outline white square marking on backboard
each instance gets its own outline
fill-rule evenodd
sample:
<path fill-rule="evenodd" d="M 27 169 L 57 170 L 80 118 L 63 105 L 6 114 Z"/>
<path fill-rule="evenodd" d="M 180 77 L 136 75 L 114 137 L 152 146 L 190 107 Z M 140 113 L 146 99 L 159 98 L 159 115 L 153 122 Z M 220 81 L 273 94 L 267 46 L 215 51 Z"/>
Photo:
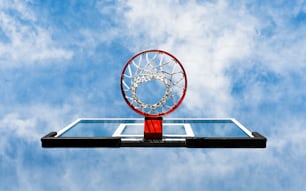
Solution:
<path fill-rule="evenodd" d="M 185 133 L 183 134 L 171 134 L 163 133 L 163 138 L 167 139 L 178 138 L 194 137 L 194 133 L 193 132 L 190 124 L 186 123 L 165 123 L 164 126 L 183 126 L 184 128 Z M 139 126 L 143 129 L 144 124 L 142 123 L 123 123 L 121 124 L 120 124 L 112 136 L 114 137 L 129 138 L 143 138 L 143 131 L 139 134 L 123 134 L 124 131 L 127 126 Z"/>

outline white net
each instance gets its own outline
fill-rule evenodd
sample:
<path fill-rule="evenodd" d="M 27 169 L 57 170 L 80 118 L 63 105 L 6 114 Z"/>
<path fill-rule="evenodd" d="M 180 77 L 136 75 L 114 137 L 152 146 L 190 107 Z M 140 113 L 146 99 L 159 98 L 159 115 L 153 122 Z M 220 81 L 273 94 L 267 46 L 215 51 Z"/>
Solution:
<path fill-rule="evenodd" d="M 121 78 L 121 87 L 124 98 L 133 109 L 144 115 L 164 115 L 174 110 L 179 105 L 183 98 L 186 90 L 186 76 L 184 70 L 178 60 L 169 54 L 162 51 L 146 51 L 139 54 L 134 57 L 128 62 L 123 71 Z"/>

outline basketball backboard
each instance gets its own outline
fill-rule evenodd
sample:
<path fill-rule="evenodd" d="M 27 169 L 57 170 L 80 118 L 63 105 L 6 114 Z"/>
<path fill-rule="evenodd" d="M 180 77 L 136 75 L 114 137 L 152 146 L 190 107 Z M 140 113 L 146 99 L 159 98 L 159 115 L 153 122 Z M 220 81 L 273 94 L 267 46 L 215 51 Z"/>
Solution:
<path fill-rule="evenodd" d="M 162 139 L 148 139 L 144 137 L 144 119 L 138 118 L 133 119 L 125 118 L 80 118 L 65 127 L 57 132 L 52 132 L 41 138 L 42 147 L 128 147 L 177 147 L 200 148 L 266 148 L 266 138 L 258 133 L 249 130 L 234 118 L 197 118 L 163 119 L 162 127 Z"/>

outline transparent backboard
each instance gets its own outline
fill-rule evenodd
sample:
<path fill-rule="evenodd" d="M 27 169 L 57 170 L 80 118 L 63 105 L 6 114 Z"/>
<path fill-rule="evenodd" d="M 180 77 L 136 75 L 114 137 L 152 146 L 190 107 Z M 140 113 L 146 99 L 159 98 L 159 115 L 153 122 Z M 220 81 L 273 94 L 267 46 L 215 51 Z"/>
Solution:
<path fill-rule="evenodd" d="M 200 118 L 190 119 L 163 119 L 163 125 L 162 139 L 144 139 L 144 119 L 102 118 L 80 118 L 70 124 L 57 132 L 52 132 L 45 136 L 41 139 L 43 147 L 179 147 L 202 148 L 266 148 L 266 138 L 258 133 L 250 131 L 235 119 L 231 118 L 215 119 Z"/>

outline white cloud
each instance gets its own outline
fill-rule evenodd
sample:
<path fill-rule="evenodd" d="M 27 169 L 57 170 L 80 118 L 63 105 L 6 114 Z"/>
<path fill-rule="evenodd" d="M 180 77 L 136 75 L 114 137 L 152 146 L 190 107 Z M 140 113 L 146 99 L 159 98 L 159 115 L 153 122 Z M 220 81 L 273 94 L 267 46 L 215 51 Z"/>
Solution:
<path fill-rule="evenodd" d="M 300 73 L 305 70 L 306 59 L 305 54 L 305 27 L 292 19 L 302 10 L 299 4 L 275 8 L 266 3 L 261 7 L 242 3 L 230 4 L 226 1 L 209 2 L 199 3 L 193 1 L 182 3 L 175 1 L 152 2 L 142 1 L 128 1 L 120 5 L 127 8 L 122 21 L 125 39 L 126 46 L 134 53 L 144 49 L 159 48 L 174 54 L 183 64 L 187 72 L 189 85 L 184 104 L 185 108 L 192 112 L 194 116 L 216 116 L 221 117 L 230 116 L 235 108 L 235 104 L 240 104 L 232 94 L 233 82 L 238 77 L 225 73 L 233 69 L 241 68 L 241 72 L 253 72 L 249 69 L 259 64 L 263 68 L 263 72 L 273 73 L 289 80 L 288 71 Z M 254 80 L 248 81 L 245 85 L 250 88 L 245 91 L 249 104 L 256 105 L 266 100 L 268 95 L 259 78 L 252 74 Z M 277 92 L 275 87 L 275 97 L 284 95 Z M 287 85 L 286 82 L 277 85 L 282 86 Z"/>
<path fill-rule="evenodd" d="M 205 187 L 215 190 L 222 188 L 234 189 L 245 188 L 241 182 L 248 181 L 248 190 L 265 189 L 268 184 L 269 188 L 282 189 L 278 182 L 287 179 L 288 188 L 295 190 L 301 187 L 302 178 L 298 178 L 298 170 L 294 170 L 295 163 L 304 165 L 301 160 L 306 156 L 303 146 L 306 140 L 303 136 L 306 132 L 300 128 L 306 122 L 285 119 L 274 125 L 278 127 L 268 138 L 268 147 L 264 149 L 163 149 L 152 149 L 148 148 L 142 149 L 133 148 L 129 149 L 44 149 L 40 148 L 40 137 L 51 131 L 60 129 L 68 123 L 67 119 L 74 120 L 78 115 L 74 107 L 68 105 L 61 107 L 53 107 L 45 105 L 33 105 L 26 108 L 20 108 L 16 112 L 5 115 L 0 121 L 2 138 L 0 142 L 0 157 L 11 170 L 17 172 L 8 181 L 14 180 L 15 183 L 11 190 L 17 190 L 21 187 L 29 189 L 40 190 L 46 186 L 50 188 L 82 190 L 88 188 L 92 190 L 101 189 L 109 189 L 124 190 L 128 189 L 141 190 L 145 189 L 153 190 L 168 189 L 170 184 L 172 189 L 179 190 L 191 189 L 196 190 Z M 289 174 L 297 176 L 296 178 L 286 179 Z M 50 182 L 58 182 L 58 184 L 49 185 Z M 83 108 L 77 110 L 82 113 Z M 261 184 L 257 185 L 259 180 Z M 149 182 L 143 180 L 150 180 Z"/>
<path fill-rule="evenodd" d="M 42 26 L 37 23 L 37 16 L 28 8 L 26 3 L 18 1 L 14 1 L 14 3 L 10 4 L 6 4 L 4 3 L 0 4 L 0 24 L 2 32 L 5 36 L 6 39 L 4 43 L 0 38 L 0 49 L 1 67 L 8 67 L 25 64 L 34 63 L 41 63 L 56 59 L 69 59 L 73 56 L 73 52 L 60 47 L 57 43 L 52 40 L 52 31 Z"/>
<path fill-rule="evenodd" d="M 187 71 L 189 86 L 184 106 L 198 116 L 228 116 L 233 106 L 233 102 L 230 92 L 231 85 L 230 80 L 225 74 L 225 70 L 231 67 L 234 61 L 248 58 L 252 53 L 254 46 L 254 40 L 256 33 L 257 19 L 247 13 L 243 6 L 233 10 L 226 1 L 219 1 L 216 3 L 207 2 L 200 5 L 194 1 L 181 4 L 175 1 L 152 2 L 142 1 L 130 1 L 125 4 L 130 9 L 125 14 L 125 22 L 127 36 L 132 39 L 127 42 L 127 46 L 131 47 L 131 51 L 139 51 L 140 49 L 161 48 L 174 54 L 183 64 Z"/>
<path fill-rule="evenodd" d="M 57 130 L 61 129 L 66 122 L 64 121 L 66 116 L 71 112 L 72 108 L 68 105 L 60 107 L 51 107 L 47 105 L 41 105 L 28 105 L 25 108 L 16 106 L 14 107 L 15 111 L 10 112 L 4 115 L 0 120 L 0 130 L 4 137 L 8 138 L 12 136 L 16 136 L 17 137 L 31 142 L 39 140 L 42 134 L 52 130 Z M 9 142 L 9 140 L 1 139 L 6 141 Z"/>
<path fill-rule="evenodd" d="M 277 31 L 277 34 L 273 35 L 271 38 L 262 40 L 260 44 L 257 44 L 257 50 L 258 50 L 255 54 L 255 56 L 260 58 L 265 66 L 270 69 L 276 72 L 285 74 L 291 71 L 296 72 L 301 69 L 305 70 L 306 66 L 306 59 L 305 55 L 306 47 L 306 37 L 301 35 L 306 33 L 306 28 L 301 28 L 296 30 L 290 27 L 287 29 L 281 31 Z"/>
<path fill-rule="evenodd" d="M 184 105 L 188 110 L 181 111 L 197 117 L 230 116 L 233 110 L 240 114 L 255 131 L 263 132 L 268 138 L 268 147 L 264 149 L 139 149 L 40 149 L 40 137 L 51 131 L 60 129 L 71 120 L 81 117 L 108 113 L 110 109 L 104 105 L 120 105 L 117 113 L 121 113 L 122 103 L 116 100 L 101 106 L 85 106 L 84 101 L 85 93 L 69 97 L 69 105 L 55 107 L 44 104 L 38 105 L 26 105 L 16 107 L 0 118 L 0 130 L 2 137 L 0 141 L 0 162 L 2 177 L 10 181 L 11 190 L 18 190 L 22 187 L 26 190 L 66 189 L 71 190 L 132 190 L 170 190 L 200 190 L 204 188 L 212 190 L 302 190 L 305 176 L 305 132 L 304 128 L 305 120 L 302 120 L 304 99 L 305 92 L 303 86 L 305 79 L 302 74 L 305 68 L 304 43 L 304 28 L 277 29 L 275 34 L 268 37 L 257 31 L 265 27 L 264 18 L 249 12 L 243 4 L 233 7 L 225 1 L 209 2 L 198 4 L 194 1 L 188 2 L 181 5 L 176 1 L 132 1 L 121 4 L 125 9 L 118 7 L 120 11 L 125 10 L 123 18 L 119 13 L 122 25 L 113 31 L 122 30 L 121 37 L 111 36 L 107 37 L 120 39 L 133 53 L 148 48 L 159 48 L 167 50 L 181 60 L 187 71 L 189 83 L 188 92 Z M 10 46 L 4 43 L 0 45 L 7 57 L 1 51 L 0 55 L 16 64 L 24 57 L 29 61 L 59 58 L 69 59 L 72 53 L 57 46 L 51 37 L 50 31 L 33 24 L 34 30 L 3 12 L 0 21 L 7 22 L 5 30 L 13 32 L 9 36 L 12 41 Z M 91 35 L 90 28 L 81 31 L 85 38 L 83 47 L 95 47 L 106 39 Z M 235 79 L 247 87 L 242 94 L 242 101 L 230 93 Z M 232 77 L 225 74 L 232 68 L 239 68 L 240 75 Z M 35 14 L 30 12 L 23 16 L 29 22 L 35 22 Z M 300 103 L 293 113 L 287 106 L 294 102 Z M 103 86 L 105 90 L 111 89 L 117 78 L 111 78 L 111 85 Z M 269 80 L 269 72 L 277 76 L 277 83 Z M 260 69 L 252 69 L 254 59 L 259 62 Z M 232 103 L 245 105 L 249 109 L 236 108 Z M 270 103 L 269 111 L 257 107 Z M 284 18 L 279 14 L 275 16 L 281 24 Z M 14 46 L 21 54 L 13 55 Z M 101 97 L 108 95 L 101 90 Z M 28 10 L 26 6 L 17 10 Z M 104 9 L 105 14 L 113 13 Z M 86 96 L 94 96 L 87 92 Z M 3 169 L 8 169 L 5 175 Z M 0 184 L 0 188 L 6 185 Z M 290 74 L 285 71 L 294 72 Z M 23 49 L 23 44 L 27 49 Z"/>

